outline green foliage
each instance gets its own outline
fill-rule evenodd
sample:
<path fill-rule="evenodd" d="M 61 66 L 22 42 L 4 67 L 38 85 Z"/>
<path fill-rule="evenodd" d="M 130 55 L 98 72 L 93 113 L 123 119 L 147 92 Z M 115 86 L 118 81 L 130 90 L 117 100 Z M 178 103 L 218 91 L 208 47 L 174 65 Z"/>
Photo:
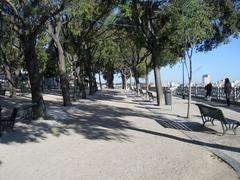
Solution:
<path fill-rule="evenodd" d="M 99 64 L 100 64 L 102 69 L 104 69 L 104 67 L 110 63 L 116 68 L 119 66 L 119 55 L 120 51 L 118 46 L 113 36 L 106 39 L 100 39 L 98 42 L 98 47 L 96 55 L 95 53 L 95 58 Z M 110 31 L 109 33 L 111 33 Z"/>
<path fill-rule="evenodd" d="M 58 54 L 53 42 L 52 40 L 49 44 L 47 50 L 46 48 L 47 58 L 47 63 L 46 61 L 45 67 L 43 72 L 45 76 L 49 76 L 49 77 L 58 75 L 59 74 L 58 71 L 58 63 L 57 65 L 58 59 Z"/>
<path fill-rule="evenodd" d="M 23 60 L 20 43 L 15 32 L 8 26 L 6 26 L 4 32 L 1 32 L 0 51 L 0 57 L 1 65 L 3 64 L 7 64 L 10 68 L 11 72 L 12 72 L 18 69 L 24 65 Z"/>
<path fill-rule="evenodd" d="M 43 72 L 45 71 L 48 61 L 48 56 L 46 50 L 48 48 L 46 48 L 48 44 L 48 38 L 46 34 L 44 33 L 43 33 L 39 36 L 36 46 L 37 59 L 39 60 L 40 64 L 40 71 Z"/>
<path fill-rule="evenodd" d="M 119 19 L 119 22 L 126 23 L 130 26 L 124 27 L 134 41 L 137 46 L 141 48 L 145 48 L 152 53 L 159 54 L 158 66 L 163 66 L 175 64 L 177 60 L 181 57 L 183 53 L 182 46 L 178 45 L 179 38 L 175 35 L 178 30 L 176 23 L 179 18 L 179 15 L 175 14 L 176 9 L 174 5 L 170 2 L 164 3 L 157 1 L 153 3 L 149 1 L 144 2 L 140 1 L 133 1 L 120 6 L 122 14 Z M 131 9 L 131 13 L 127 13 L 128 10 Z M 156 63 L 157 62 L 151 62 Z"/>
<path fill-rule="evenodd" d="M 110 63 L 115 70 L 119 70 L 127 68 L 136 68 L 138 76 L 142 76 L 146 73 L 145 54 L 149 51 L 153 54 L 158 53 L 158 66 L 172 66 L 186 54 L 184 52 L 194 47 L 199 51 L 207 51 L 213 49 L 223 42 L 228 42 L 228 38 L 231 36 L 237 37 L 240 27 L 240 6 L 238 0 L 183 0 L 161 1 L 120 1 L 119 5 L 120 13 L 116 15 L 113 13 L 114 1 L 110 0 L 72 0 L 70 1 L 65 1 L 65 9 L 62 14 L 63 26 L 63 32 L 60 37 L 63 44 L 64 50 L 73 55 L 78 55 L 78 60 L 77 64 L 81 66 L 94 66 L 99 69 L 97 71 L 106 69 Z M 1 44 L 0 56 L 3 57 L 3 50 L 7 55 L 8 59 L 11 63 L 11 67 L 17 68 L 20 66 L 24 66 L 19 48 L 15 48 L 13 44 L 20 45 L 17 35 L 11 30 L 15 30 L 20 36 L 32 34 L 36 41 L 36 49 L 37 57 L 40 62 L 41 72 L 50 75 L 57 75 L 57 53 L 53 44 L 48 42 L 48 37 L 45 33 L 46 28 L 45 23 L 55 8 L 60 7 L 62 0 L 49 2 L 57 2 L 59 6 L 51 6 L 45 1 L 24 1 L 24 6 L 20 6 L 17 0 L 11 1 L 1 0 L 0 4 L 8 7 L 10 11 L 3 10 L 1 13 L 10 29 L 8 34 L 4 34 Z M 149 56 L 147 60 L 149 66 L 154 65 Z M 71 71 L 71 64 L 68 63 L 67 68 L 70 75 Z"/>
<path fill-rule="evenodd" d="M 200 0 L 191 0 L 187 1 L 181 0 L 183 1 L 176 1 L 177 11 L 178 18 L 176 24 L 178 29 L 177 33 L 177 37 L 178 37 L 180 41 L 179 43 L 183 43 L 183 48 L 188 50 L 190 48 L 195 47 L 202 44 L 204 41 L 213 35 L 213 29 L 211 16 L 212 10 L 204 1 Z"/>
<path fill-rule="evenodd" d="M 222 43 L 228 43 L 229 41 L 229 37 L 233 36 L 234 37 L 238 37 L 240 26 L 240 15 L 239 8 L 240 10 L 239 1 L 237 0 L 226 0 L 222 1 L 212 0 L 204 0 L 205 3 L 212 11 L 211 15 L 210 13 L 210 18 L 212 22 L 213 29 L 213 33 L 211 37 L 205 40 L 205 41 L 202 45 L 197 48 L 202 51 L 207 51 L 211 50 L 216 47 Z"/>

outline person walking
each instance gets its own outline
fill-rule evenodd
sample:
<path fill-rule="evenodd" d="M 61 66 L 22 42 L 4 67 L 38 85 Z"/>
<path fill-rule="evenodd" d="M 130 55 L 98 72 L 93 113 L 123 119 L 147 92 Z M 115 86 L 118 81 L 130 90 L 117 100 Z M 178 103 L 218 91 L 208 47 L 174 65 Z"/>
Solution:
<path fill-rule="evenodd" d="M 230 106 L 230 97 L 232 89 L 232 86 L 230 81 L 229 78 L 227 78 L 225 79 L 224 88 L 224 92 L 226 96 L 227 107 L 228 106 Z"/>
<path fill-rule="evenodd" d="M 206 100 L 212 101 L 211 100 L 212 86 L 211 82 L 209 83 L 205 86 L 206 94 Z"/>

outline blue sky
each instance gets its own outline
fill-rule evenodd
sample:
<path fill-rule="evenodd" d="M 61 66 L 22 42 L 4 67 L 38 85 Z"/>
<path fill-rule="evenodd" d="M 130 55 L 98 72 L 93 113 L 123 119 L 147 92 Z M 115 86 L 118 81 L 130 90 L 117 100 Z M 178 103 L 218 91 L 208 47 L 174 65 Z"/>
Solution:
<path fill-rule="evenodd" d="M 194 53 L 193 56 L 193 83 L 201 83 L 203 74 L 209 74 L 212 82 L 217 82 L 215 81 L 224 80 L 227 76 L 231 81 L 236 80 L 240 80 L 240 39 L 231 39 L 228 44 L 223 44 L 213 50 L 208 52 Z M 182 64 L 178 63 L 173 67 L 166 67 L 162 68 L 161 73 L 162 80 L 163 84 L 173 81 L 175 82 L 182 83 Z M 121 82 L 120 75 L 115 75 L 114 82 Z M 152 71 L 149 76 L 150 82 L 154 82 L 154 76 Z M 187 81 L 187 76 L 185 70 L 185 84 Z M 144 82 L 144 78 L 139 81 Z"/>
<path fill-rule="evenodd" d="M 226 78 L 227 76 L 231 80 L 240 80 L 240 39 L 231 39 L 230 43 L 221 45 L 215 49 L 211 51 L 204 53 L 193 53 L 193 82 L 198 83 L 202 81 L 202 74 L 209 74 L 212 82 L 215 82 Z M 178 82 L 182 83 L 182 64 L 178 63 L 173 68 L 167 67 L 163 68 L 161 72 L 162 79 L 163 83 L 166 83 L 172 81 Z M 150 74 L 150 82 L 154 82 L 153 71 Z M 184 76 L 187 77 L 187 75 Z"/>

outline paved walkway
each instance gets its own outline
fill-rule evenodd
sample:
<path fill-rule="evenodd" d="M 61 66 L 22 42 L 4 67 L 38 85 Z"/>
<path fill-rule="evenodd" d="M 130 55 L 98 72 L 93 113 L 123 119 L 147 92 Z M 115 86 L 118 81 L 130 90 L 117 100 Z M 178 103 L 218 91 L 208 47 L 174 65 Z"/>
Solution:
<path fill-rule="evenodd" d="M 228 107 L 224 104 L 213 102 L 206 101 L 198 99 L 193 99 L 192 103 L 191 114 L 191 118 L 189 119 L 185 118 L 187 113 L 187 99 L 183 99 L 179 97 L 173 97 L 173 101 L 172 106 L 167 106 L 159 107 L 155 106 L 156 102 L 152 102 L 146 101 L 141 97 L 132 96 L 131 93 L 127 95 L 134 101 L 137 102 L 144 107 L 148 109 L 155 114 L 158 114 L 161 118 L 156 120 L 159 124 L 166 128 L 171 129 L 178 129 L 190 138 L 195 141 L 196 144 L 199 144 L 205 147 L 226 162 L 235 169 L 235 170 L 240 178 L 240 128 L 237 129 L 237 135 L 233 135 L 233 131 L 228 131 L 223 137 L 222 132 L 222 128 L 220 122 L 215 121 L 215 126 L 207 123 L 205 128 L 202 126 L 202 122 L 200 114 L 198 107 L 193 104 L 201 102 L 201 103 L 206 104 L 222 109 L 222 110 L 227 118 L 236 120 L 240 121 L 240 106 L 231 105 L 231 107 Z"/>
<path fill-rule="evenodd" d="M 45 95 L 44 97 L 49 107 L 48 120 L 40 120 L 27 124 L 18 122 L 14 132 L 4 132 L 0 142 L 0 179 L 8 180 L 35 179 L 35 180 L 44 179 L 58 180 L 65 179 L 71 180 L 80 179 L 150 179 L 167 179 L 171 180 L 176 179 L 203 179 L 207 180 L 218 179 L 238 179 L 236 172 L 228 165 L 212 153 L 205 148 L 207 143 L 211 149 L 215 144 L 192 139 L 189 134 L 196 136 L 205 132 L 190 130 L 179 130 L 168 125 L 170 120 L 177 121 L 188 121 L 178 116 L 184 116 L 184 112 L 175 105 L 172 109 L 166 106 L 160 109 L 151 103 L 143 101 L 141 98 L 136 98 L 132 93 L 115 90 L 113 91 L 105 91 L 97 97 L 93 97 L 76 103 L 70 107 L 61 107 L 61 97 L 54 95 Z M 221 147 L 220 144 L 218 150 L 227 149 L 239 156 L 239 147 L 226 145 Z M 233 136 L 227 135 L 226 137 L 239 139 L 239 136 Z M 224 136 L 212 135 L 215 133 L 207 135 L 221 138 Z M 186 102 L 179 99 L 174 99 L 175 102 Z M 199 117 L 196 117 L 196 123 L 200 121 Z M 8 100 L 4 98 L 4 101 L 7 105 Z"/>

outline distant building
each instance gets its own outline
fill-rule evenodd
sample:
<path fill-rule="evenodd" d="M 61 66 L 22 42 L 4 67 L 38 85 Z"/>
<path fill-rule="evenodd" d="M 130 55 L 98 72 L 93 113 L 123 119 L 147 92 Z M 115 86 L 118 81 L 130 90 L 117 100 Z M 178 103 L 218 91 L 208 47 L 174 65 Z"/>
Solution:
<path fill-rule="evenodd" d="M 167 85 L 167 87 L 174 88 L 179 87 L 181 85 L 179 83 L 173 82 L 168 82 Z"/>
<path fill-rule="evenodd" d="M 240 87 L 240 80 L 236 80 L 231 82 L 233 87 Z"/>
<path fill-rule="evenodd" d="M 217 87 L 223 88 L 224 86 L 224 80 L 219 80 L 221 81 L 217 81 Z"/>
<path fill-rule="evenodd" d="M 208 85 L 206 84 L 210 83 L 211 79 L 210 81 L 210 75 L 206 74 L 202 76 L 202 81 L 203 85 Z"/>

